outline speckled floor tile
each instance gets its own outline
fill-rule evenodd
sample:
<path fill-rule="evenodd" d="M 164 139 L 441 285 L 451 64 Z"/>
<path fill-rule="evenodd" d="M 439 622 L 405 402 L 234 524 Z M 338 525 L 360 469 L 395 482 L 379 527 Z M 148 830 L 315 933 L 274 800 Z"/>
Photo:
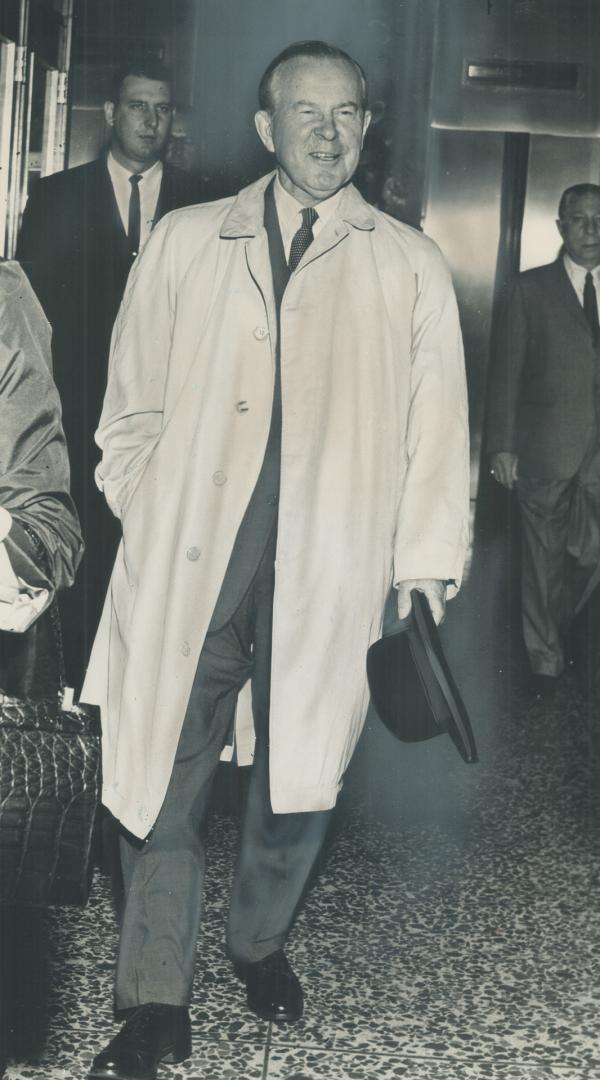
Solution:
<path fill-rule="evenodd" d="M 397 1076 L 420 1080 L 470 1080 L 474 1078 L 538 1080 L 600 1080 L 600 758 L 588 749 L 600 717 L 566 682 L 551 707 L 518 694 L 494 736 L 487 734 L 479 766 L 466 768 L 451 747 L 438 743 L 406 750 L 377 728 L 360 753 L 314 888 L 309 892 L 291 938 L 288 952 L 305 988 L 306 1014 L 300 1024 L 269 1028 L 246 1009 L 243 990 L 223 952 L 226 909 L 238 832 L 234 818 L 215 817 L 208 832 L 206 915 L 198 952 L 193 1004 L 194 1058 L 185 1066 L 162 1070 L 160 1079 L 252 1080 L 262 1077 L 264 1049 L 270 1045 L 269 1076 L 275 1080 L 383 1080 Z M 87 909 L 50 911 L 46 917 L 48 1004 L 45 1047 L 39 1065 L 11 1064 L 7 1080 L 84 1080 L 90 1058 L 117 1028 L 112 1014 L 112 980 L 118 933 L 107 880 L 97 875 Z M 387 784 L 387 809 L 378 799 Z"/>
<path fill-rule="evenodd" d="M 246 1042 L 203 1042 L 196 1038 L 193 1043 L 192 1055 L 188 1061 L 176 1066 L 161 1065 L 158 1074 L 159 1080 L 263 1080 L 265 1051 L 263 1046 L 250 1044 Z M 84 1046 L 80 1038 L 72 1040 L 66 1039 L 60 1053 L 54 1054 L 50 1048 L 36 1065 L 17 1064 L 9 1066 L 4 1080 L 85 1080 L 95 1051 Z"/>
<path fill-rule="evenodd" d="M 269 1058 L 268 1080 L 399 1080 L 506 1080 L 597 1080 L 598 1072 L 581 1071 L 576 1076 L 571 1071 L 549 1066 L 537 1067 L 462 1062 L 457 1065 L 444 1059 L 436 1060 L 423 1058 L 370 1054 L 321 1052 L 310 1049 L 295 1048 L 287 1053 L 272 1052 Z"/>
<path fill-rule="evenodd" d="M 295 949 L 295 965 L 303 974 L 306 1002 L 305 1018 L 292 1031 L 281 1026 L 273 1031 L 273 1048 L 280 1049 L 288 1043 L 343 1051 L 354 1050 L 434 1057 L 441 1055 L 454 1064 L 479 1059 L 534 1066 L 556 1064 L 575 1069 L 574 1077 L 584 1068 L 600 1068 L 598 1002 L 593 999 L 599 949 L 572 937 L 530 940 L 527 935 L 479 939 L 457 934 L 437 937 L 434 949 L 429 941 L 413 938 L 392 949 L 383 944 L 361 955 L 339 941 L 319 950 L 304 942 Z"/>

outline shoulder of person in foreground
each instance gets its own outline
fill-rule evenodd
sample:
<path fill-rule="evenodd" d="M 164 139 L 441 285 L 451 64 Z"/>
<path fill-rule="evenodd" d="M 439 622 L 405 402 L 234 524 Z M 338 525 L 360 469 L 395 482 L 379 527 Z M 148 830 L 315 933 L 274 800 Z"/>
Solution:
<path fill-rule="evenodd" d="M 425 275 L 434 276 L 439 282 L 452 286 L 451 274 L 445 257 L 437 243 L 428 235 L 380 210 L 372 207 L 378 241 L 388 246 L 390 252 L 395 252 L 397 257 L 403 259 L 417 276 L 418 280 Z"/>
<path fill-rule="evenodd" d="M 154 283 L 146 299 L 158 286 L 157 277 L 176 286 L 192 263 L 202 267 L 207 274 L 211 273 L 217 253 L 217 243 L 222 225 L 235 199 L 230 197 L 213 202 L 195 204 L 174 210 L 168 213 L 156 224 L 132 268 L 120 313 L 120 323 L 129 306 L 132 292 L 138 280 L 144 281 L 145 291 L 149 283 Z"/>
<path fill-rule="evenodd" d="M 51 375 L 49 327 L 21 266 L 13 262 L 0 262 L 0 506 L 11 515 L 11 525 L 5 544 L 15 572 L 32 584 L 44 584 L 54 588 L 71 584 L 83 549 L 77 515 L 69 494 L 69 462 L 62 428 L 59 397 Z M 39 566 L 39 557 L 29 531 L 34 532 L 45 548 L 48 558 L 46 571 Z"/>
<path fill-rule="evenodd" d="M 148 243 L 158 235 L 164 239 L 168 237 L 173 239 L 177 244 L 185 244 L 187 235 L 190 235 L 190 246 L 201 236 L 211 237 L 217 234 L 228 213 L 235 201 L 236 196 L 228 196 L 217 200 L 197 202 L 170 211 L 157 223 L 151 234 Z"/>

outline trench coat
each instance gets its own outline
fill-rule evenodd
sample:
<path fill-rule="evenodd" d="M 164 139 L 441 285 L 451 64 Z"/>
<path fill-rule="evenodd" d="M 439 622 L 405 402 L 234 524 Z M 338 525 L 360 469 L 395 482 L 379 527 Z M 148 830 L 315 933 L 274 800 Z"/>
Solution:
<path fill-rule="evenodd" d="M 61 421 L 60 400 L 53 380 L 50 348 L 51 328 L 19 263 L 0 261 L 0 506 L 11 514 L 12 524 L 4 543 L 13 571 L 32 585 L 48 589 L 50 600 L 55 589 L 71 586 L 83 549 L 78 517 L 69 493 L 69 462 Z M 31 528 L 45 548 L 49 565 L 41 568 L 39 554 L 23 526 Z"/>
<path fill-rule="evenodd" d="M 380 633 L 385 601 L 392 584 L 404 579 L 431 577 L 459 582 L 468 545 L 468 427 L 463 355 L 455 298 L 446 264 L 433 241 L 368 205 L 351 184 L 344 190 L 337 212 L 316 238 L 288 283 L 280 309 L 283 428 L 273 621 L 270 719 L 270 795 L 274 813 L 325 810 L 334 805 L 367 711 L 366 651 Z M 263 213 L 268 175 L 231 198 L 174 212 L 157 226 L 132 271 L 113 335 L 108 385 L 97 438 L 103 454 L 96 476 L 113 511 L 122 521 L 123 535 L 81 697 L 102 707 L 104 802 L 129 831 L 142 838 L 150 831 L 164 798 L 200 651 L 240 523 L 260 470 L 269 431 L 274 382 L 277 321 Z"/>

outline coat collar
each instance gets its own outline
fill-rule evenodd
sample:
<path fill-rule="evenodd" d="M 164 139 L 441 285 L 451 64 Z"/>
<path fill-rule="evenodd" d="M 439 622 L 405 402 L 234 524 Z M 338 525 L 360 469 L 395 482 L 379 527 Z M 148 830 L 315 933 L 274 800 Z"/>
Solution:
<path fill-rule="evenodd" d="M 224 221 L 220 231 L 220 237 L 231 239 L 258 235 L 264 226 L 264 192 L 275 175 L 274 171 L 240 191 Z M 371 230 L 375 228 L 375 219 L 372 208 L 362 197 L 353 185 L 349 183 L 344 190 L 336 216 L 353 227 L 362 230 Z"/>

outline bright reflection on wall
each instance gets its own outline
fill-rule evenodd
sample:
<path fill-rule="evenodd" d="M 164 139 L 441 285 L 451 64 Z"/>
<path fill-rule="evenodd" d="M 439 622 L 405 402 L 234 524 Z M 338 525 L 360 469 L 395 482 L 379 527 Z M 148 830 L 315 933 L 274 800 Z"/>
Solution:
<path fill-rule="evenodd" d="M 567 187 L 579 183 L 600 183 L 600 140 L 549 136 L 531 136 L 527 192 L 521 244 L 521 269 L 525 270 L 554 260 L 560 249 L 560 241 L 555 224 L 560 196 Z"/>

